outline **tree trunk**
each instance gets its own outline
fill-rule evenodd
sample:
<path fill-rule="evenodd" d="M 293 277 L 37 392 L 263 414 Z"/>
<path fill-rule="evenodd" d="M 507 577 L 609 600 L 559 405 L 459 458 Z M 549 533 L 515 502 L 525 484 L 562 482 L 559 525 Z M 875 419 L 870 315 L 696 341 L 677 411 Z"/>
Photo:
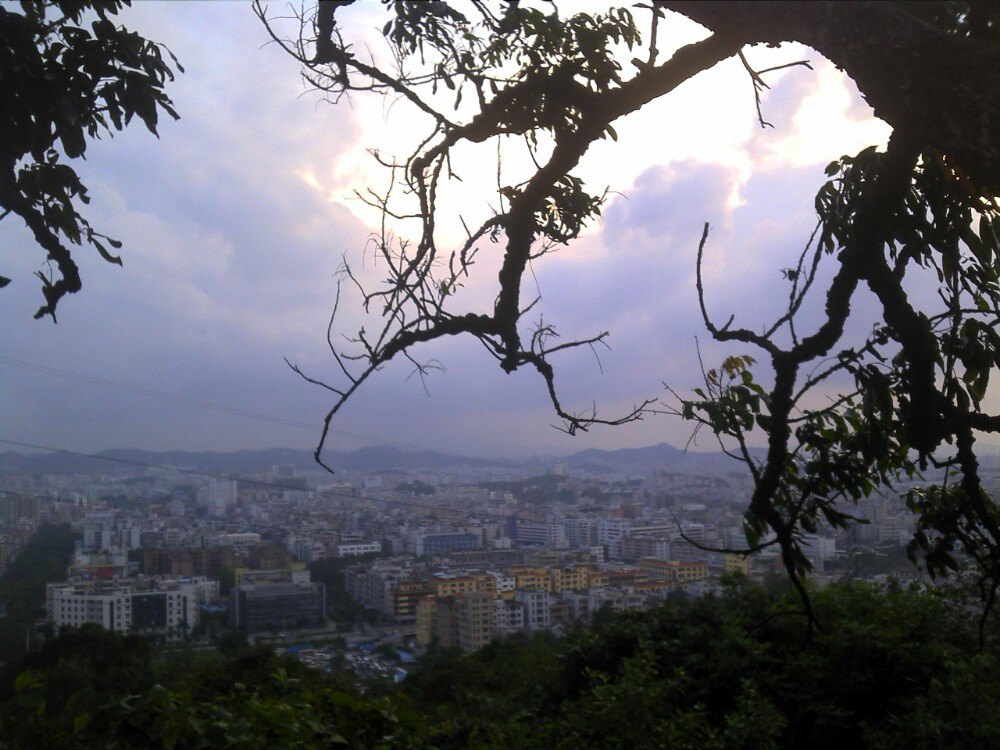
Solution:
<path fill-rule="evenodd" d="M 972 180 L 978 193 L 985 196 L 1000 195 L 1000 54 L 999 46 L 939 29 L 909 11 L 906 3 L 882 2 L 698 2 L 665 0 L 661 6 L 682 14 L 718 34 L 745 40 L 747 44 L 762 43 L 801 42 L 822 54 L 850 76 L 880 119 L 944 154 L 951 166 Z"/>

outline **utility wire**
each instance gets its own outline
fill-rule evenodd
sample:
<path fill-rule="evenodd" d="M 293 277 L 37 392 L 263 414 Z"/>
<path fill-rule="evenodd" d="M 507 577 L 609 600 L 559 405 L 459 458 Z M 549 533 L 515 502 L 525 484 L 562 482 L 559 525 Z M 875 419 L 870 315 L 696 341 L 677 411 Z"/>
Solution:
<path fill-rule="evenodd" d="M 122 391 L 185 405 L 256 420 L 278 425 L 308 430 L 317 434 L 322 426 L 318 423 L 305 422 L 173 394 L 157 390 L 84 374 L 40 364 L 28 362 L 0 355 L 0 364 L 35 372 Z M 384 439 L 376 436 L 330 428 L 329 434 L 373 445 L 385 445 L 430 453 L 441 457 L 478 462 L 483 460 L 471 456 L 449 453 L 403 441 Z"/>

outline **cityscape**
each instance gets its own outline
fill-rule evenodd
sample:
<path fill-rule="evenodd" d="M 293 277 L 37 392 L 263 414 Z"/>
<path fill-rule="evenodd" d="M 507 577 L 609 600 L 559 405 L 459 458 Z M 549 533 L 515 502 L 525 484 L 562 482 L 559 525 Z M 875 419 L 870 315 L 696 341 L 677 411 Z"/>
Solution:
<path fill-rule="evenodd" d="M 406 666 L 432 646 L 472 653 L 492 641 L 521 633 L 562 633 L 603 613 L 655 608 L 671 598 L 719 593 L 722 579 L 733 574 L 763 581 L 783 571 L 775 546 L 748 555 L 742 515 L 751 483 L 721 454 L 686 454 L 663 445 L 645 451 L 652 463 L 671 464 L 675 470 L 614 470 L 635 465 L 635 451 L 588 452 L 540 465 L 454 461 L 434 453 L 402 453 L 411 468 L 346 470 L 336 474 L 281 463 L 228 478 L 201 469 L 77 455 L 75 468 L 92 467 L 86 474 L 41 473 L 57 454 L 24 456 L 7 452 L 0 480 L 3 569 L 10 566 L 41 524 L 67 524 L 78 541 L 64 577 L 46 585 L 45 622 L 52 630 L 94 624 L 121 634 L 137 633 L 165 645 L 185 642 L 207 646 L 232 633 L 297 653 L 321 665 L 331 659 L 333 642 L 361 657 L 385 643 L 410 661 L 382 665 L 382 674 L 405 675 Z M 855 578 L 929 581 L 902 553 L 913 534 L 913 519 L 900 495 L 863 502 L 854 510 L 864 522 L 847 530 L 820 529 L 804 538 L 816 585 Z M 398 458 L 399 450 L 370 448 L 368 462 Z M 357 662 L 360 679 L 375 676 L 380 669 Z M 258 463 L 281 452 L 259 452 Z M 995 466 L 989 476 L 995 485 L 1000 476 Z M 419 469 L 421 458 L 438 468 Z"/>
<path fill-rule="evenodd" d="M 653 0 L 617 6 L 598 0 L 327 0 L 175 3 L 123 0 L 0 0 L 0 750 L 494 750 L 971 750 L 1000 748 L 1000 4 L 976 0 L 779 2 Z"/>

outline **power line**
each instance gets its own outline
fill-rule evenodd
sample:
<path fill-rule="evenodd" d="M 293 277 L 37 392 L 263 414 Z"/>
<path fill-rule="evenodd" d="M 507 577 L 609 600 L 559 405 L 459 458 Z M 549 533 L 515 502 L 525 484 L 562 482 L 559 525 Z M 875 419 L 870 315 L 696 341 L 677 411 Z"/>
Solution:
<path fill-rule="evenodd" d="M 93 376 L 40 364 L 28 362 L 0 355 L 0 363 L 21 369 L 131 393 L 143 396 L 265 422 L 273 424 L 307 430 L 316 433 L 321 429 L 321 425 L 277 416 L 169 393 L 149 388 Z M 386 439 L 371 435 L 330 428 L 329 434 L 375 445 L 379 444 L 425 452 L 442 457 L 470 461 L 481 461 L 473 457 L 449 453 L 403 441 Z"/>
<path fill-rule="evenodd" d="M 312 430 L 318 430 L 320 425 L 275 416 L 164 392 L 152 389 L 74 372 L 44 365 L 22 361 L 0 355 L 0 363 L 36 372 L 123 391 L 173 402 L 289 426 Z M 375 439 L 371 436 L 341 432 L 345 436 L 369 439 Z"/>

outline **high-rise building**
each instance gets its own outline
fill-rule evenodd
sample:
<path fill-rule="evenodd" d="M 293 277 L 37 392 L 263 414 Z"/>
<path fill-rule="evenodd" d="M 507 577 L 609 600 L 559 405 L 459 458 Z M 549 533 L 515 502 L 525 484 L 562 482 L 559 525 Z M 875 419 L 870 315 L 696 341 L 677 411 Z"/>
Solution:
<path fill-rule="evenodd" d="M 321 583 L 305 583 L 286 582 L 282 583 L 244 584 L 233 588 L 230 592 L 229 621 L 230 627 L 249 634 L 290 629 L 313 628 L 324 626 L 326 619 L 325 589 Z"/>
<path fill-rule="evenodd" d="M 494 598 L 492 593 L 483 591 L 475 591 L 436 599 L 435 616 L 435 629 L 438 640 L 442 647 L 457 647 L 468 653 L 478 650 L 492 639 L 494 630 Z"/>
<path fill-rule="evenodd" d="M 236 480 L 212 479 L 202 492 L 208 515 L 215 517 L 224 517 L 228 511 L 236 506 L 238 490 Z"/>
<path fill-rule="evenodd" d="M 0 491 L 0 522 L 10 525 L 14 525 L 23 519 L 27 519 L 34 522 L 38 521 L 39 516 L 38 497 L 16 494 Z"/>
<path fill-rule="evenodd" d="M 515 601 L 522 606 L 524 613 L 524 625 L 529 630 L 548 630 L 551 624 L 551 615 L 550 611 L 551 601 L 549 592 L 541 590 L 515 591 Z"/>

